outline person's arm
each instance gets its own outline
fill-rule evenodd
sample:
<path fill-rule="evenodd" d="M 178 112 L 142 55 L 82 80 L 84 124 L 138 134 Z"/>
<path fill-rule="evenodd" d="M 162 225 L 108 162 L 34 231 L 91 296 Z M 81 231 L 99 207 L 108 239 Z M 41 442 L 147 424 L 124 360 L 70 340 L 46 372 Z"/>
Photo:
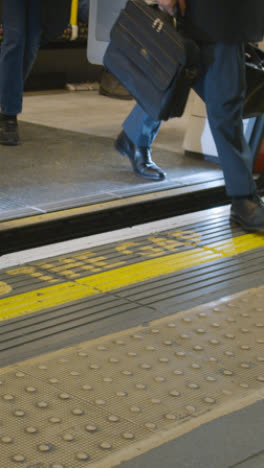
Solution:
<path fill-rule="evenodd" d="M 175 6 L 178 5 L 181 11 L 181 14 L 184 15 L 186 10 L 186 0 L 158 0 L 159 5 L 165 9 L 168 13 L 173 14 Z"/>

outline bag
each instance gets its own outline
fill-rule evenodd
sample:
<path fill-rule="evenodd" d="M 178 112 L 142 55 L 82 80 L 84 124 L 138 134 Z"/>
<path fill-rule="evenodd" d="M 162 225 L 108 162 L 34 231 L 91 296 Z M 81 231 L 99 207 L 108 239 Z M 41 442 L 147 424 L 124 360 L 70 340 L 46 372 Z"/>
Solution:
<path fill-rule="evenodd" d="M 247 118 L 254 117 L 264 114 L 264 52 L 255 45 L 250 43 L 246 45 L 245 58 L 246 56 L 246 78 L 247 84 L 246 95 L 244 103 L 243 118 Z"/>
<path fill-rule="evenodd" d="M 190 89 L 198 76 L 200 57 L 200 50 L 196 43 L 177 31 L 175 25 L 175 19 L 155 6 L 147 5 L 144 0 L 128 0 L 126 6 L 121 12 L 111 31 L 109 44 L 104 57 L 104 66 L 118 79 L 150 117 L 155 121 L 166 120 L 172 117 L 180 117 L 183 113 Z"/>

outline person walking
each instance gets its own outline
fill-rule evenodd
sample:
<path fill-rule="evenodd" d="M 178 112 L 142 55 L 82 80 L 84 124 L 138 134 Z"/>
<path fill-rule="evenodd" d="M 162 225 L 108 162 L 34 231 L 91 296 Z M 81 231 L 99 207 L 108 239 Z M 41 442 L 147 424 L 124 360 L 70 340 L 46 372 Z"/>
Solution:
<path fill-rule="evenodd" d="M 264 0 L 258 0 L 208 0 L 157 0 L 158 4 L 172 15 L 175 7 L 179 7 L 184 18 L 186 33 L 199 43 L 201 51 L 201 73 L 199 79 L 194 85 L 194 89 L 206 104 L 208 120 L 217 149 L 225 181 L 227 194 L 232 198 L 231 219 L 242 226 L 246 231 L 264 231 L 264 205 L 256 191 L 256 186 L 253 176 L 253 156 L 243 134 L 243 105 L 246 89 L 244 44 L 249 41 L 259 42 L 263 37 L 264 31 Z M 116 150 L 129 158 L 135 173 L 144 178 L 156 181 L 164 180 L 166 176 L 165 172 L 152 161 L 151 146 L 161 126 L 161 122 L 152 120 L 137 103 L 123 124 L 123 130 L 118 137 L 115 143 Z"/>

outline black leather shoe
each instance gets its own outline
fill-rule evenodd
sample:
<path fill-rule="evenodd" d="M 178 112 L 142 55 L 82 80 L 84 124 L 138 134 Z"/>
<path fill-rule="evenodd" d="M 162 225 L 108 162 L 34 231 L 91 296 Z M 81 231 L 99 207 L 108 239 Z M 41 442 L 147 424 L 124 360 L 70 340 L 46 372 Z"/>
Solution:
<path fill-rule="evenodd" d="M 264 232 L 264 204 L 261 199 L 258 195 L 252 195 L 251 197 L 238 199 L 234 198 L 232 201 L 231 212 L 230 220 L 240 225 L 244 228 L 243 229 L 249 232 Z"/>
<path fill-rule="evenodd" d="M 18 145 L 19 141 L 18 127 L 17 120 L 13 118 L 4 117 L 1 113 L 0 116 L 0 144 L 9 146 L 13 146 Z"/>
<path fill-rule="evenodd" d="M 152 161 L 151 156 L 152 152 L 150 147 L 138 146 L 136 145 L 129 139 L 123 130 L 118 137 L 115 143 L 115 147 L 118 152 L 128 157 L 132 165 L 134 172 L 138 175 L 146 179 L 157 181 L 163 181 L 166 177 L 166 173 Z"/>

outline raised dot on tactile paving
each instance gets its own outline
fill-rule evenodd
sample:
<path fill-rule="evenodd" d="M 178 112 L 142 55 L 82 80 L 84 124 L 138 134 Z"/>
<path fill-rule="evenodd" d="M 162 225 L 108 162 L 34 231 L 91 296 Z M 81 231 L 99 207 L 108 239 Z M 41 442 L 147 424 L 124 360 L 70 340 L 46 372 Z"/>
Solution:
<path fill-rule="evenodd" d="M 23 417 L 25 416 L 25 412 L 21 410 L 15 410 L 13 414 L 15 415 L 13 416 L 19 417 Z"/>
<path fill-rule="evenodd" d="M 87 357 L 88 355 L 88 353 L 84 352 L 79 352 L 76 354 L 80 357 Z"/>
<path fill-rule="evenodd" d="M 136 335 L 132 335 L 132 338 L 136 340 L 142 340 L 143 338 L 143 336 L 138 334 L 134 334 Z"/>
<path fill-rule="evenodd" d="M 147 363 L 144 363 L 140 365 L 141 368 L 145 370 L 148 370 L 152 368 L 152 366 L 151 365 Z"/>
<path fill-rule="evenodd" d="M 103 381 L 107 383 L 112 383 L 113 381 L 113 379 L 109 377 L 105 377 L 104 376 Z"/>
<path fill-rule="evenodd" d="M 204 379 L 208 382 L 215 382 L 216 380 L 217 379 L 211 376 L 208 376 Z"/>
<path fill-rule="evenodd" d="M 158 329 L 151 329 L 151 333 L 154 334 L 159 334 L 160 332 L 160 330 Z"/>
<path fill-rule="evenodd" d="M 195 345 L 193 348 L 193 350 L 198 352 L 203 350 L 204 348 L 200 345 Z"/>
<path fill-rule="evenodd" d="M 241 363 L 240 366 L 241 368 L 245 368 L 246 369 L 250 368 L 250 367 L 249 363 Z"/>
<path fill-rule="evenodd" d="M 115 342 L 114 340 L 114 344 L 116 344 L 120 346 L 124 346 L 126 344 L 125 341 L 121 340 L 116 340 Z"/>
<path fill-rule="evenodd" d="M 66 433 L 62 435 L 62 439 L 67 442 L 71 442 L 74 441 L 74 436 L 70 433 Z"/>
<path fill-rule="evenodd" d="M 60 395 L 59 393 L 59 398 L 63 400 L 66 400 L 70 398 L 70 395 L 67 393 L 61 393 Z"/>
<path fill-rule="evenodd" d="M 158 376 L 154 377 L 155 382 L 160 383 L 164 382 L 167 380 L 163 377 L 161 376 Z"/>
<path fill-rule="evenodd" d="M 173 390 L 169 392 L 169 395 L 175 397 L 179 397 L 180 395 L 180 394 L 177 390 Z"/>
<path fill-rule="evenodd" d="M 223 375 L 228 376 L 232 376 L 233 374 L 233 372 L 229 370 L 224 370 L 223 373 Z"/>
<path fill-rule="evenodd" d="M 182 320 L 183 322 L 188 324 L 192 323 L 192 319 L 188 317 L 184 317 Z"/>
<path fill-rule="evenodd" d="M 88 458 L 90 458 L 88 454 L 84 452 L 80 452 L 76 454 L 76 456 L 77 460 L 82 461 L 86 461 L 90 459 Z"/>
<path fill-rule="evenodd" d="M 196 331 L 197 334 L 204 334 L 206 331 L 204 329 L 200 328 L 199 327 Z"/>
<path fill-rule="evenodd" d="M 180 337 L 181 339 L 185 340 L 190 338 L 191 337 L 187 334 L 181 334 Z"/>
<path fill-rule="evenodd" d="M 57 424 L 61 422 L 61 419 L 56 417 L 50 417 L 48 421 L 53 424 Z"/>
<path fill-rule="evenodd" d="M 199 369 L 202 367 L 198 364 L 194 363 L 190 366 L 194 369 Z"/>
<path fill-rule="evenodd" d="M 37 402 L 36 406 L 41 409 L 44 409 L 48 407 L 48 403 L 44 401 L 39 401 L 41 402 Z"/>
<path fill-rule="evenodd" d="M 235 339 L 235 335 L 230 333 L 226 333 L 228 334 L 225 334 L 225 337 L 228 339 Z"/>
<path fill-rule="evenodd" d="M 115 393 L 117 394 L 116 395 L 119 397 L 126 397 L 128 395 L 127 392 L 119 391 Z"/>
<path fill-rule="evenodd" d="M 122 373 L 121 374 L 125 375 L 126 376 L 132 376 L 133 374 L 133 372 L 128 370 L 124 370 L 120 372 Z"/>
<path fill-rule="evenodd" d="M 16 398 L 12 395 L 10 394 L 6 394 L 1 397 L 6 401 L 11 401 L 15 399 Z"/>
<path fill-rule="evenodd" d="M 50 465 L 50 468 L 65 468 L 64 465 L 58 464 L 54 464 Z"/>
<path fill-rule="evenodd" d="M 229 317 L 225 320 L 229 323 L 235 323 L 236 321 L 233 317 Z"/>
<path fill-rule="evenodd" d="M 93 390 L 93 387 L 91 385 L 87 384 L 86 384 L 82 386 L 82 389 L 85 390 L 89 391 Z"/>
<path fill-rule="evenodd" d="M 127 440 L 133 440 L 135 437 L 133 433 L 129 432 L 126 432 L 122 434 L 122 437 Z"/>
<path fill-rule="evenodd" d="M 207 317 L 207 313 L 203 312 L 199 313 L 198 316 L 199 318 L 203 318 Z"/>
<path fill-rule="evenodd" d="M 16 462 L 20 463 L 24 463 L 25 459 L 26 460 L 24 456 L 19 454 L 15 455 L 12 458 L 13 461 Z"/>
<path fill-rule="evenodd" d="M 245 383 L 240 383 L 240 387 L 243 388 L 248 389 L 249 388 L 249 384 Z"/>
<path fill-rule="evenodd" d="M 257 381 L 262 382 L 264 382 L 264 376 L 258 376 L 257 379 Z"/>
<path fill-rule="evenodd" d="M 26 392 L 30 393 L 34 393 L 38 390 L 36 388 L 32 386 L 29 386 L 25 388 Z"/>
<path fill-rule="evenodd" d="M 217 345 L 221 343 L 218 341 L 220 340 L 213 339 L 209 340 L 209 343 L 213 345 Z"/>
<path fill-rule="evenodd" d="M 13 443 L 13 439 L 9 436 L 5 436 L 1 437 L 0 441 L 5 444 L 9 444 Z"/>
<path fill-rule="evenodd" d="M 25 374 L 22 372 L 16 372 L 15 375 L 17 378 L 21 378 L 25 377 Z"/>
<path fill-rule="evenodd" d="M 179 351 L 175 352 L 175 355 L 178 357 L 182 358 L 186 356 L 186 353 L 182 351 Z"/>
<path fill-rule="evenodd" d="M 165 419 L 170 420 L 176 420 L 176 416 L 173 414 L 168 414 L 170 413 L 164 415 Z"/>
<path fill-rule="evenodd" d="M 141 408 L 140 408 L 136 406 L 132 406 L 131 408 L 130 406 L 130 411 L 133 413 L 137 413 L 141 412 Z"/>
<path fill-rule="evenodd" d="M 102 399 L 97 399 L 96 401 L 95 399 L 95 404 L 98 406 L 105 406 L 106 405 L 106 401 Z"/>
<path fill-rule="evenodd" d="M 104 450 L 108 450 L 112 449 L 112 444 L 108 442 L 103 442 L 99 444 L 100 448 L 102 448 Z"/>
<path fill-rule="evenodd" d="M 38 429 L 37 428 L 33 426 L 30 426 L 25 428 L 25 432 L 27 432 L 29 434 L 34 434 L 38 432 Z"/>
<path fill-rule="evenodd" d="M 145 427 L 150 430 L 153 430 L 157 428 L 156 424 L 148 422 L 146 424 L 145 422 Z"/>
<path fill-rule="evenodd" d="M 101 346 L 97 346 L 97 350 L 100 351 L 106 351 L 109 349 L 107 347 L 100 345 Z"/>
<path fill-rule="evenodd" d="M 79 408 L 76 408 L 72 410 L 72 414 L 76 416 L 80 416 L 84 414 L 84 411 L 83 410 Z"/>
<path fill-rule="evenodd" d="M 159 360 L 160 363 L 168 363 L 169 361 L 169 359 L 165 357 L 161 358 Z"/>
<path fill-rule="evenodd" d="M 120 418 L 114 415 L 111 415 L 107 417 L 107 420 L 110 422 L 119 422 L 120 419 L 118 419 Z"/>
<path fill-rule="evenodd" d="M 190 405 L 186 405 L 184 408 L 185 410 L 188 414 L 192 414 L 195 413 L 196 409 L 194 406 Z"/>
<path fill-rule="evenodd" d="M 41 452 L 47 452 L 51 450 L 51 449 L 50 445 L 46 444 L 41 444 L 39 445 L 38 446 L 38 450 Z"/>
<path fill-rule="evenodd" d="M 263 328 L 264 327 L 264 323 L 260 322 L 259 322 L 254 325 L 258 328 Z"/>
<path fill-rule="evenodd" d="M 39 364 L 38 369 L 43 370 L 47 370 L 47 366 L 45 365 L 40 365 Z"/>
<path fill-rule="evenodd" d="M 85 426 L 85 430 L 90 433 L 93 433 L 97 431 L 97 426 L 94 424 L 88 424 Z"/>
<path fill-rule="evenodd" d="M 205 397 L 203 400 L 204 402 L 208 404 L 212 404 L 216 403 L 216 400 L 213 398 L 209 397 Z"/>
<path fill-rule="evenodd" d="M 163 344 L 167 346 L 170 346 L 174 343 L 172 341 L 168 340 L 164 341 Z"/>
<path fill-rule="evenodd" d="M 215 328 L 219 328 L 220 326 L 220 324 L 216 322 L 213 322 L 211 325 L 211 327 Z"/>
<path fill-rule="evenodd" d="M 252 348 L 248 345 L 241 345 L 240 348 L 242 350 L 249 350 Z"/>
<path fill-rule="evenodd" d="M 75 371 L 71 371 L 70 374 L 72 376 L 78 376 L 81 374 L 79 372 Z"/>
<path fill-rule="evenodd" d="M 148 351 L 155 351 L 155 347 L 151 346 L 147 346 L 146 348 L 145 346 L 145 350 Z"/>
<path fill-rule="evenodd" d="M 129 352 L 126 354 L 130 357 L 136 357 L 137 355 L 137 353 L 135 352 Z"/>
<path fill-rule="evenodd" d="M 176 324 L 174 323 L 170 323 L 166 326 L 169 328 L 176 328 Z"/>
<path fill-rule="evenodd" d="M 55 384 L 59 383 L 59 380 L 56 378 L 50 378 L 48 381 L 50 382 L 48 383 Z"/>
<path fill-rule="evenodd" d="M 136 384 L 135 387 L 139 390 L 145 390 L 146 389 L 146 385 L 142 384 Z"/>
<path fill-rule="evenodd" d="M 234 355 L 234 353 L 230 351 L 225 351 L 224 354 L 229 357 L 233 357 Z"/>
<path fill-rule="evenodd" d="M 185 374 L 184 373 L 182 370 L 179 370 L 177 369 L 173 371 L 173 374 L 177 376 L 181 376 Z"/>
<path fill-rule="evenodd" d="M 96 364 L 91 364 L 89 367 L 91 368 L 89 369 L 96 370 L 100 369 L 100 366 Z"/>
<path fill-rule="evenodd" d="M 221 309 L 217 307 L 216 307 L 212 309 L 214 310 L 213 311 L 217 313 L 221 312 Z"/>
<path fill-rule="evenodd" d="M 151 401 L 151 403 L 157 405 L 155 404 L 160 404 L 161 402 L 161 400 L 156 398 L 152 398 Z"/>
<path fill-rule="evenodd" d="M 258 339 L 255 341 L 259 344 L 264 344 L 264 339 Z"/>
<path fill-rule="evenodd" d="M 258 358 L 257 356 L 257 361 L 260 362 L 264 362 L 264 357 L 259 356 Z"/>

